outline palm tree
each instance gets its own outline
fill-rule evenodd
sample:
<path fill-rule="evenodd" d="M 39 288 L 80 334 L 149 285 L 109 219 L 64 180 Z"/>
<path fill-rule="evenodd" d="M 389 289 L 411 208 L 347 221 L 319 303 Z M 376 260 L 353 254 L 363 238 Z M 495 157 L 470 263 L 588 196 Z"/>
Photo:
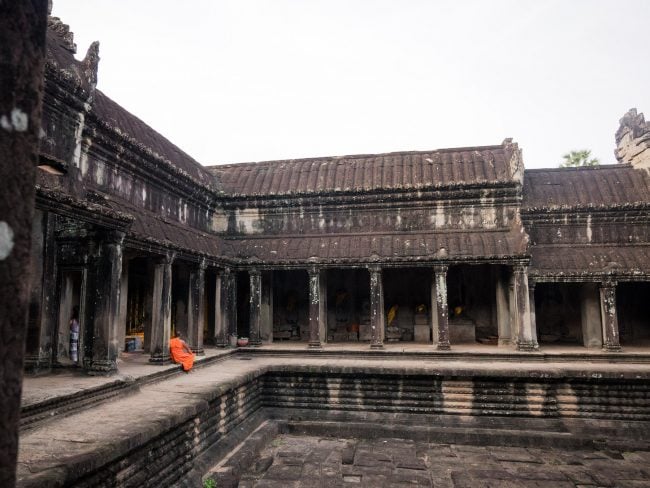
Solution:
<path fill-rule="evenodd" d="M 594 166 L 598 166 L 601 162 L 596 158 L 590 158 L 591 154 L 591 150 L 573 150 L 563 156 L 564 160 L 560 165 L 561 168 L 573 167 Z"/>

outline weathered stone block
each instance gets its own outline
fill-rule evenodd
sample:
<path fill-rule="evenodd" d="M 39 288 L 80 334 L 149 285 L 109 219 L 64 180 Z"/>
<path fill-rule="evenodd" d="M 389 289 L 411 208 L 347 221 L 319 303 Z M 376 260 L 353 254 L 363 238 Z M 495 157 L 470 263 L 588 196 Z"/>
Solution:
<path fill-rule="evenodd" d="M 449 336 L 451 344 L 468 343 L 472 343 L 476 342 L 475 327 L 473 324 L 466 323 L 460 324 L 449 323 Z"/>
<path fill-rule="evenodd" d="M 428 323 L 424 325 L 418 325 L 417 323 L 414 327 L 414 338 L 415 342 L 423 342 L 427 343 L 431 341 L 431 337 L 429 324 Z"/>

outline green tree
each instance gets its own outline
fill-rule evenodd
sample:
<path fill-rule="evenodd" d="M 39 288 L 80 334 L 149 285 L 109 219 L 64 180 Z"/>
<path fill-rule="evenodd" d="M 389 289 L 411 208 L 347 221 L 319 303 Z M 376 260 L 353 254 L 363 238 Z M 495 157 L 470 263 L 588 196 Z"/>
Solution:
<path fill-rule="evenodd" d="M 592 166 L 596 166 L 600 164 L 600 161 L 596 158 L 591 158 L 591 150 L 573 150 L 563 156 L 564 160 L 560 165 L 561 168 L 574 167 Z"/>

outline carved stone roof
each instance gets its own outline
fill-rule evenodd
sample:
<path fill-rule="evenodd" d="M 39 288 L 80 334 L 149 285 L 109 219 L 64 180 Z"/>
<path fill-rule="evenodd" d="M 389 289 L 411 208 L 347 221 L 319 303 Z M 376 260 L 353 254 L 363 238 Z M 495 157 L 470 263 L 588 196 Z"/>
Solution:
<path fill-rule="evenodd" d="M 400 152 L 381 154 L 344 156 L 245 163 L 208 167 L 211 172 L 218 175 L 226 194 L 234 196 L 269 196 L 405 190 L 514 183 L 517 179 L 521 166 L 520 152 L 516 144 L 507 139 L 502 145 L 447 149 L 418 152 Z"/>
<path fill-rule="evenodd" d="M 527 251 L 527 240 L 522 233 L 514 231 L 470 231 L 466 232 L 444 232 L 373 234 L 361 234 L 306 236 L 297 235 L 277 237 L 234 238 L 224 239 L 224 249 L 230 258 L 286 264 L 318 261 L 332 263 L 367 263 L 375 261 L 388 262 L 428 262 L 441 259 L 458 260 L 502 259 L 525 255 Z"/>
<path fill-rule="evenodd" d="M 68 26 L 55 17 L 49 17 L 48 22 L 46 52 L 46 65 L 54 70 L 58 71 L 61 78 L 85 90 L 88 96 L 93 93 L 97 79 L 97 75 L 99 43 L 94 41 L 90 46 L 84 59 L 80 61 L 73 57 L 77 50 L 73 35 Z"/>
<path fill-rule="evenodd" d="M 523 200 L 522 209 L 549 209 L 567 207 L 603 207 L 650 202 L 650 179 L 645 171 L 638 170 L 629 165 L 618 164 L 591 167 L 573 168 L 538 169 L 526 170 L 524 174 Z"/>
<path fill-rule="evenodd" d="M 84 90 L 84 102 L 90 102 L 91 108 L 90 115 L 106 127 L 115 131 L 120 137 L 133 143 L 146 153 L 164 160 L 202 185 L 217 188 L 216 178 L 194 159 L 137 117 L 133 115 L 103 93 L 95 88 L 99 58 L 99 42 L 92 43 L 83 61 L 75 60 L 76 45 L 68 26 L 55 17 L 50 17 L 47 35 L 47 66 L 56 73 L 57 79 L 71 84 Z"/>

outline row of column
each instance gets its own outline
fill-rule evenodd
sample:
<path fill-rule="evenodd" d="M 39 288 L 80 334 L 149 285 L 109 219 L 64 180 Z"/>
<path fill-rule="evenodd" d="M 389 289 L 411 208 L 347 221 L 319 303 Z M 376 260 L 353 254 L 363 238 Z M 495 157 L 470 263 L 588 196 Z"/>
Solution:
<path fill-rule="evenodd" d="M 107 372 L 116 369 L 116 359 L 122 346 L 119 342 L 117 331 L 121 286 L 123 233 L 115 233 L 114 238 L 103 240 L 101 251 L 90 276 L 89 290 L 93 290 L 90 320 L 93 325 L 93 336 L 87 345 L 91 350 L 84 365 L 90 371 Z M 152 363 L 169 363 L 169 339 L 171 332 L 172 292 L 172 268 L 175 256 L 170 252 L 154 264 L 150 351 Z M 512 278 L 510 282 L 510 295 L 507 301 L 511 338 L 519 350 L 529 351 L 538 349 L 534 301 L 535 283 L 528 280 L 527 266 L 517 265 L 512 268 Z M 223 347 L 230 345 L 230 338 L 237 335 L 237 290 L 235 273 L 227 268 L 217 271 L 215 291 L 215 345 Z M 189 273 L 187 341 L 192 349 L 200 355 L 203 351 L 204 296 L 206 263 L 203 259 Z M 440 350 L 450 350 L 447 292 L 447 265 L 434 265 L 431 292 L 431 319 L 434 345 Z M 309 348 L 319 349 L 326 336 L 326 275 L 322 268 L 312 267 L 308 269 L 309 281 L 309 319 L 310 329 Z M 370 305 L 371 349 L 382 349 L 384 339 L 384 298 L 381 266 L 370 266 L 369 270 L 370 278 Z M 615 282 L 604 282 L 600 287 L 603 347 L 608 351 L 620 350 L 616 310 Z M 249 344 L 261 346 L 262 298 L 262 276 L 260 270 L 252 268 L 249 272 L 250 300 L 250 317 Z M 503 308 L 505 302 L 497 289 L 497 308 Z"/>
<path fill-rule="evenodd" d="M 500 344 L 514 344 L 519 351 L 534 351 L 539 349 L 537 333 L 535 306 L 535 281 L 529 281 L 527 265 L 514 265 L 512 269 L 509 297 L 498 285 L 496 299 Z M 431 318 L 433 341 L 438 350 L 450 350 L 447 292 L 447 265 L 434 265 L 431 291 Z M 326 289 L 324 271 L 314 267 L 309 269 L 309 300 L 310 348 L 319 348 L 326 333 L 325 306 Z M 616 307 L 616 282 L 607 281 L 599 284 L 603 349 L 609 351 L 620 351 L 620 346 Z M 371 349 L 379 349 L 383 348 L 384 328 L 384 302 L 382 272 L 380 266 L 369 267 L 370 278 L 370 293 Z M 504 342 L 500 342 L 503 337 L 509 338 Z"/>
<path fill-rule="evenodd" d="M 217 270 L 215 292 L 215 325 L 214 334 L 216 347 L 229 347 L 231 338 L 237 336 L 237 296 L 236 275 L 228 268 Z M 249 331 L 248 336 L 250 345 L 255 346 L 261 345 L 262 301 L 262 275 L 260 270 L 252 268 L 249 272 L 249 285 L 250 289 L 249 306 Z"/>
<path fill-rule="evenodd" d="M 436 265 L 434 269 L 434 273 L 431 290 L 431 307 L 434 342 L 439 350 L 446 350 L 450 348 L 449 337 L 447 291 L 446 283 L 447 275 L 447 265 Z M 322 339 L 326 333 L 326 305 L 325 301 L 326 293 L 325 274 L 322 269 L 313 267 L 308 270 L 309 276 L 309 313 L 310 335 L 309 348 L 321 348 Z M 370 266 L 369 270 L 370 278 L 370 305 L 371 349 L 383 349 L 385 316 L 382 270 L 380 266 Z"/>
<path fill-rule="evenodd" d="M 84 367 L 88 372 L 100 374 L 114 372 L 117 368 L 116 360 L 123 347 L 123 335 L 119 330 L 126 324 L 126 307 L 128 292 L 128 271 L 123 271 L 122 258 L 123 246 L 122 242 L 124 235 L 120 233 L 114 233 L 114 238 L 104 238 L 101 243 L 101 252 L 97 253 L 97 257 L 89 268 L 88 281 L 85 286 L 88 296 L 87 300 L 89 311 L 85 318 L 92 326 L 92 336 L 84 339 L 86 350 L 82 352 L 84 359 Z M 149 338 L 150 362 L 160 364 L 170 363 L 169 339 L 171 334 L 172 314 L 172 277 L 175 254 L 169 253 L 155 260 L 153 267 L 153 280 L 151 294 L 151 322 L 149 328 Z M 206 262 L 202 259 L 190 269 L 186 300 L 187 304 L 187 324 L 186 337 L 188 345 L 196 354 L 203 354 L 203 329 L 205 310 L 205 278 Z"/>

